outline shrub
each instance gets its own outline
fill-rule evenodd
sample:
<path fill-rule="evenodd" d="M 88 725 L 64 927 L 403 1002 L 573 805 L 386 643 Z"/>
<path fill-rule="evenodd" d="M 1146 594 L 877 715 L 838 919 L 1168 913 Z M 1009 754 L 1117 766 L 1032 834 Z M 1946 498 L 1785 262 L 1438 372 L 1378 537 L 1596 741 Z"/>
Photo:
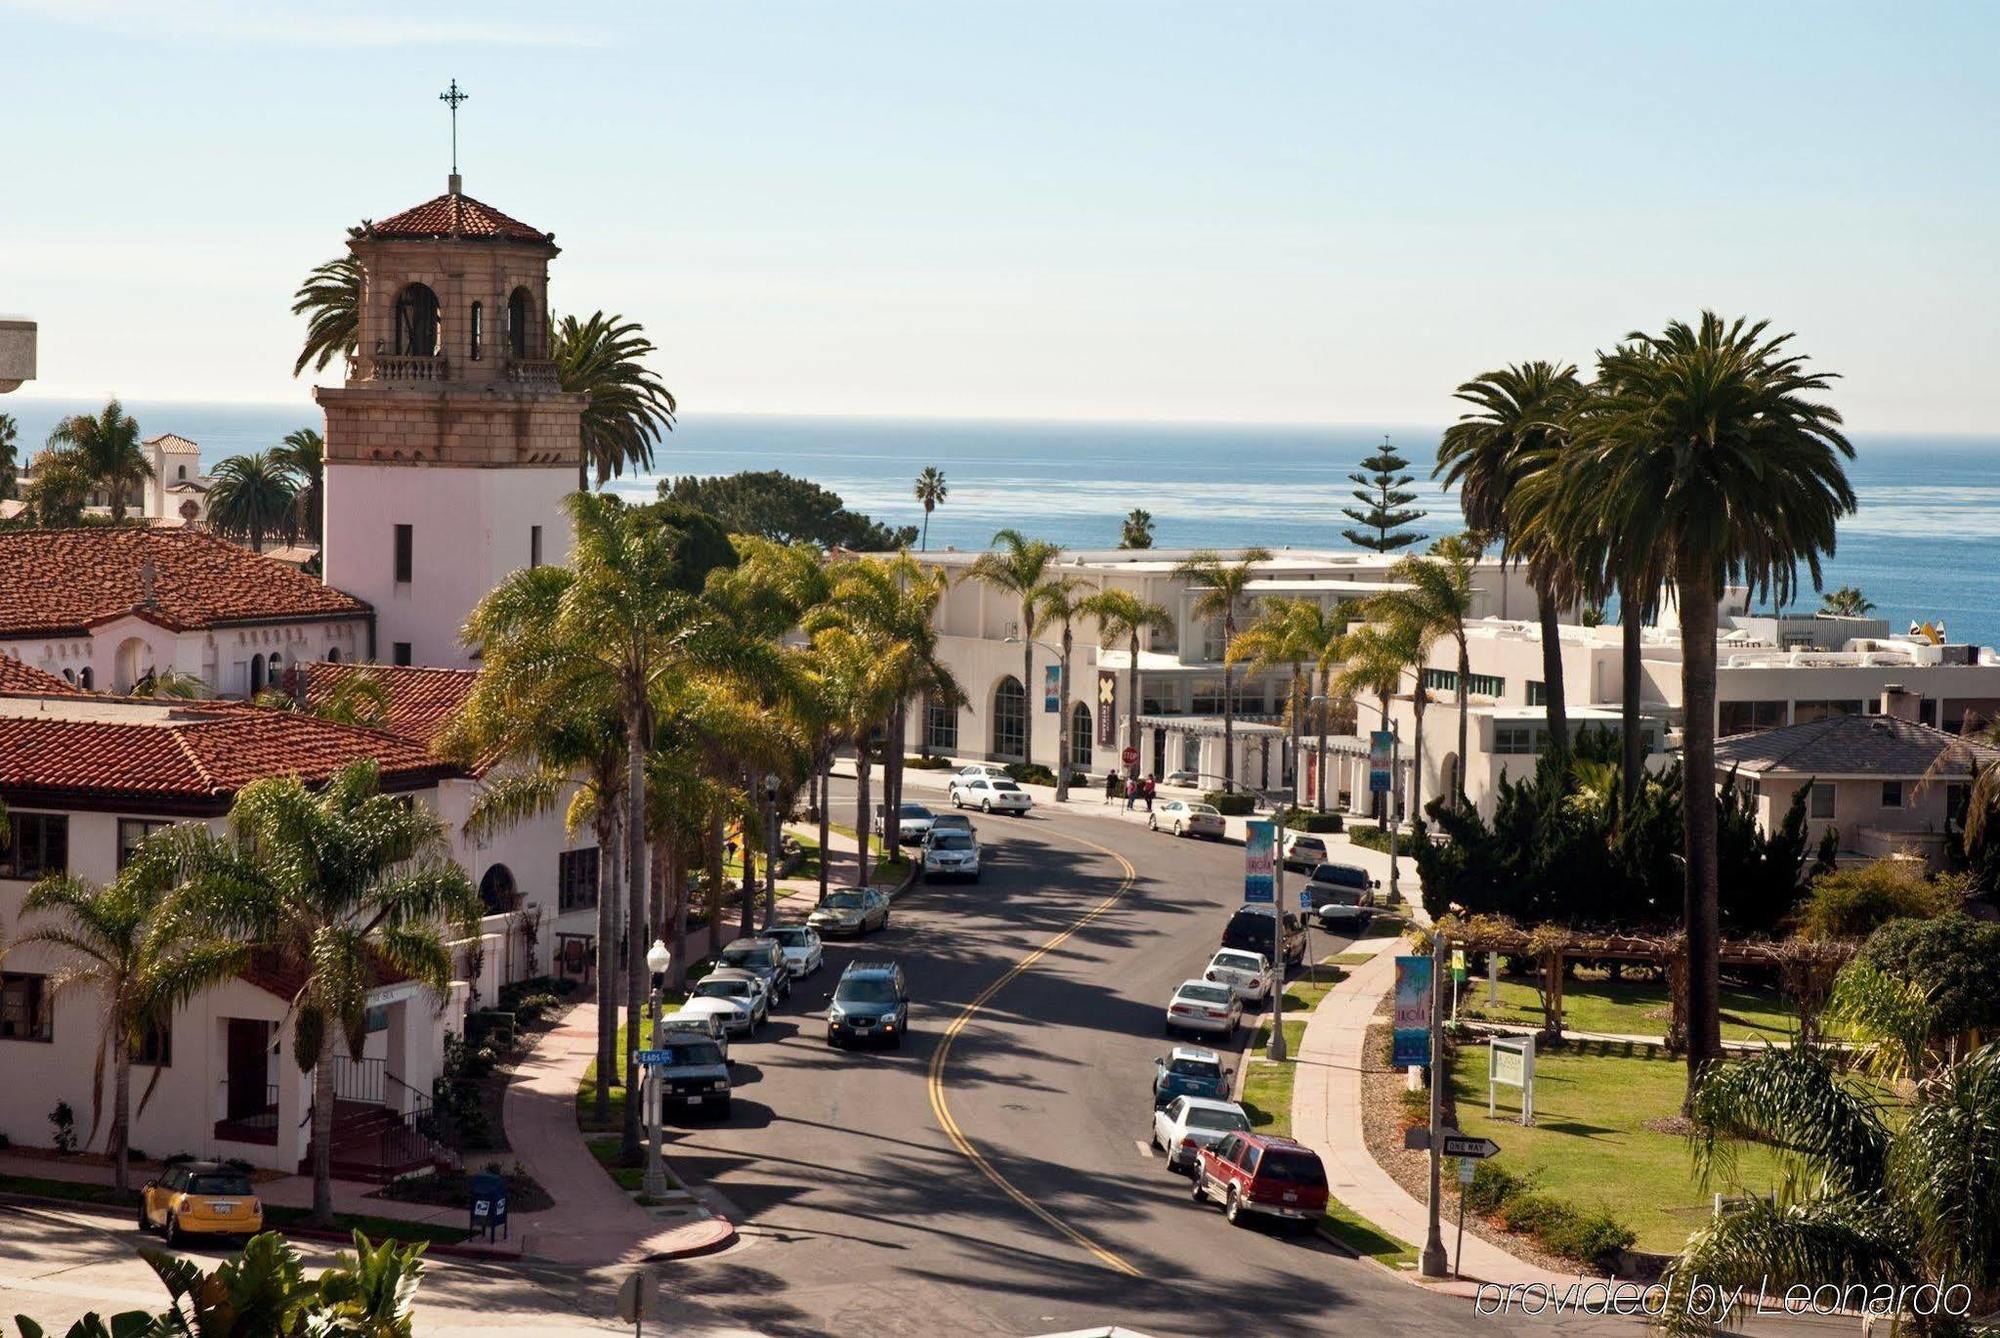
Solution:
<path fill-rule="evenodd" d="M 1255 797 L 1247 792 L 1212 790 L 1205 793 L 1203 797 L 1205 802 L 1216 808 L 1218 812 L 1225 815 L 1238 816 L 1248 815 L 1255 811 Z"/>
<path fill-rule="evenodd" d="M 1564 1205 L 1564 1212 L 1558 1218 L 1556 1225 L 1543 1231 L 1540 1236 L 1542 1243 L 1555 1253 L 1580 1261 L 1614 1263 L 1619 1252 L 1632 1248 L 1637 1234 L 1616 1219 L 1606 1209 L 1580 1210 Z"/>
<path fill-rule="evenodd" d="M 67 1101 L 59 1100 L 50 1112 L 47 1118 L 52 1128 L 54 1145 L 59 1155 L 69 1155 L 76 1150 L 75 1118 L 73 1110 Z"/>
<path fill-rule="evenodd" d="M 1056 782 L 1055 774 L 1051 769 L 1040 764 L 1012 763 L 1003 768 L 1007 774 L 1018 783 L 1041 785 L 1053 787 Z"/>
<path fill-rule="evenodd" d="M 1345 825 L 1341 814 L 1333 813 L 1295 812 L 1288 817 L 1286 824 L 1288 829 L 1317 834 L 1341 832 Z"/>
<path fill-rule="evenodd" d="M 1351 843 L 1383 853 L 1388 853 L 1390 848 L 1390 832 L 1371 825 L 1347 828 L 1346 833 Z M 1399 853 L 1407 851 L 1409 847 L 1408 841 L 1399 839 Z"/>
<path fill-rule="evenodd" d="M 904 757 L 904 766 L 910 769 L 935 771 L 953 769 L 953 763 L 944 757 L 926 757 L 913 755 Z"/>
<path fill-rule="evenodd" d="M 1885 859 L 1855 868 L 1842 869 L 1816 878 L 1799 910 L 1798 934 L 1803 938 L 1819 940 L 1866 937 L 1885 924 L 1898 919 L 1928 920 L 1959 908 L 1965 899 L 1961 880 L 1946 878 L 1932 880 L 1910 862 Z"/>
<path fill-rule="evenodd" d="M 1494 1214 L 1506 1199 L 1521 1192 L 1524 1187 L 1523 1180 L 1490 1161 L 1481 1161 L 1475 1169 L 1473 1181 L 1464 1191 L 1465 1204 L 1471 1212 L 1484 1216 Z"/>
<path fill-rule="evenodd" d="M 1871 935 L 1858 958 L 1884 973 L 1925 990 L 1936 1013 L 1936 1026 L 1944 1036 L 1977 1029 L 1988 1033 L 2000 1028 L 2000 925 L 1979 921 L 1960 910 L 1931 920 L 1897 920 L 1883 926 Z"/>
<path fill-rule="evenodd" d="M 1561 1199 L 1532 1190 L 1530 1181 L 1483 1160 L 1475 1170 L 1472 1184 L 1463 1192 L 1466 1207 L 1477 1214 L 1494 1218 L 1507 1231 L 1531 1235 L 1548 1251 L 1583 1262 L 1613 1265 L 1618 1254 L 1634 1245 L 1637 1235 L 1606 1209 L 1581 1209 Z"/>

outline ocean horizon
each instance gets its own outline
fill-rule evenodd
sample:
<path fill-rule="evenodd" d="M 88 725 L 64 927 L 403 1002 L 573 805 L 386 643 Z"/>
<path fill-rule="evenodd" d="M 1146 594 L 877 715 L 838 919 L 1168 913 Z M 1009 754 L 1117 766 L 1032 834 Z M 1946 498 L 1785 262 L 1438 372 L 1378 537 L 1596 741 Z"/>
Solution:
<path fill-rule="evenodd" d="M 779 469 L 831 488 L 851 507 L 889 525 L 923 525 L 911 485 L 926 464 L 944 471 L 951 493 L 929 522 L 931 547 L 983 548 L 995 530 L 1009 525 L 1072 548 L 1113 548 L 1128 510 L 1150 510 L 1159 547 L 1346 547 L 1348 476 L 1386 436 L 1410 461 L 1417 506 L 1430 514 L 1413 528 L 1434 536 L 1463 526 L 1457 503 L 1429 478 L 1441 425 L 1261 425 L 689 415 L 656 451 L 656 471 L 611 482 L 612 491 L 651 498 L 661 477 Z M 1837 552 L 1823 563 L 1825 586 L 1858 585 L 1892 624 L 1943 618 L 1953 640 L 2000 643 L 2000 437 L 1859 433 L 1849 473 L 1860 508 L 1840 525 Z M 171 430 L 200 444 L 204 470 L 228 455 L 268 448 L 296 427 L 322 425 L 315 405 L 126 401 L 146 437 Z M 102 408 L 97 402 L 9 397 L 0 406 L 17 419 L 23 456 L 37 450 L 61 416 Z M 1808 579 L 1790 609 L 1818 607 Z"/>

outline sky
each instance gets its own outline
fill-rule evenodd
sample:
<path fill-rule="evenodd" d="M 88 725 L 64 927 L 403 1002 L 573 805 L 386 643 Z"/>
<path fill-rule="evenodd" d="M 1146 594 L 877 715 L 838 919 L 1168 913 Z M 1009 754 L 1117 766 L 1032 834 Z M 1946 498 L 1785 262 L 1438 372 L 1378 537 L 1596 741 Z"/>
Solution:
<path fill-rule="evenodd" d="M 437 95 L 453 77 L 472 95 L 459 114 L 465 191 L 558 236 L 551 300 L 559 312 L 611 310 L 643 322 L 683 412 L 1391 424 L 1448 422 L 1456 383 L 1513 359 L 1587 360 L 1624 334 L 1709 308 L 1770 319 L 1841 382 L 1833 397 L 1855 431 L 2000 432 L 2000 275 L 1995 4 L 1716 4 L 984 2 L 562 5 L 72 0 L 0 0 L 0 311 L 39 320 L 41 377 L 21 395 L 306 403 L 289 294 L 362 217 L 384 217 L 440 192 L 449 166 L 449 121 Z"/>

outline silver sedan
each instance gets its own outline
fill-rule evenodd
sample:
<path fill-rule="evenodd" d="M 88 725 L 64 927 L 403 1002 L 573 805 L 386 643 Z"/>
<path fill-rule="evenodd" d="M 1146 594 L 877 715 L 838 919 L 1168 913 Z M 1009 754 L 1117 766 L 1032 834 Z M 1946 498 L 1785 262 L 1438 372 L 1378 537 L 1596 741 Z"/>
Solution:
<path fill-rule="evenodd" d="M 1184 1031 L 1218 1034 L 1226 1037 L 1233 1034 L 1241 1019 L 1242 1003 L 1230 986 L 1206 980 L 1187 980 L 1177 988 L 1166 1008 L 1165 1025 L 1169 1034 Z"/>
<path fill-rule="evenodd" d="M 1179 1096 L 1153 1114 L 1152 1144 L 1164 1151 L 1170 1171 L 1190 1173 L 1199 1161 L 1199 1149 L 1212 1145 L 1227 1133 L 1250 1130 L 1250 1121 L 1241 1106 L 1233 1102 L 1204 1097 Z"/>

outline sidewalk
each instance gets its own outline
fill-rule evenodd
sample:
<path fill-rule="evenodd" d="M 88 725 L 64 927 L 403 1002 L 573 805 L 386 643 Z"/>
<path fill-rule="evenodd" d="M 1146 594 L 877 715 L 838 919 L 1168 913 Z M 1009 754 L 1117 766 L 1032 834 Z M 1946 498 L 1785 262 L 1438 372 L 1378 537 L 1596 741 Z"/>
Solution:
<path fill-rule="evenodd" d="M 503 1101 L 503 1123 L 512 1153 L 556 1201 L 550 1209 L 514 1218 L 513 1227 L 523 1257 L 591 1268 L 706 1252 L 729 1244 L 737 1234 L 731 1222 L 691 1198 L 656 1209 L 642 1208 L 610 1179 L 586 1146 L 575 1117 L 576 1090 L 587 1066 L 595 1059 L 597 1008 L 593 1001 L 571 1007 L 557 1027 L 541 1035 L 518 1066 Z"/>

